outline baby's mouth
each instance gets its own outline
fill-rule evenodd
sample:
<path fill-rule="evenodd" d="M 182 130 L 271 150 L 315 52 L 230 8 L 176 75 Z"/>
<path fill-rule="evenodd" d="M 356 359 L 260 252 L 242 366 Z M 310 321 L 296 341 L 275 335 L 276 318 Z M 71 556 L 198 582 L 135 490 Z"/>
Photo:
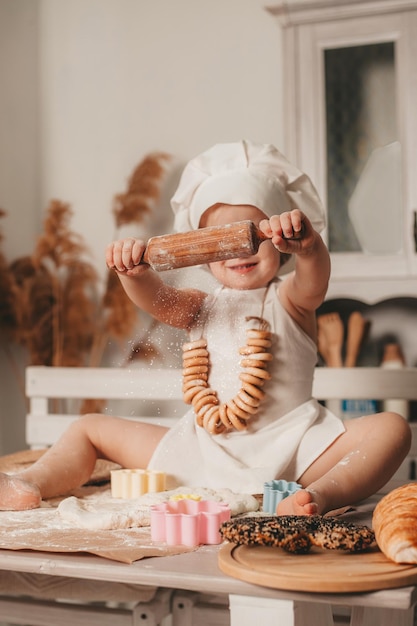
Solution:
<path fill-rule="evenodd" d="M 246 272 L 251 270 L 252 268 L 256 266 L 256 263 L 252 262 L 243 262 L 238 264 L 237 264 L 230 267 L 232 271 L 242 272 Z"/>

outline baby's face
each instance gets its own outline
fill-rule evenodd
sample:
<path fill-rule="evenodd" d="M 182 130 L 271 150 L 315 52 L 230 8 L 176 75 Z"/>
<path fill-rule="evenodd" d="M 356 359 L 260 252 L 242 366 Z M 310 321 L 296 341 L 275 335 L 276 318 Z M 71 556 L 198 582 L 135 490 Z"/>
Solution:
<path fill-rule="evenodd" d="M 212 274 L 220 283 L 227 287 L 242 290 L 259 288 L 267 285 L 277 274 L 281 261 L 279 252 L 270 241 L 264 241 L 260 246 L 257 254 L 247 257 L 215 262 L 209 265 Z M 267 219 L 266 215 L 256 207 L 249 205 L 230 205 L 218 204 L 205 211 L 200 221 L 200 227 L 218 226 L 244 220 L 252 220 L 257 226 L 262 219 Z"/>

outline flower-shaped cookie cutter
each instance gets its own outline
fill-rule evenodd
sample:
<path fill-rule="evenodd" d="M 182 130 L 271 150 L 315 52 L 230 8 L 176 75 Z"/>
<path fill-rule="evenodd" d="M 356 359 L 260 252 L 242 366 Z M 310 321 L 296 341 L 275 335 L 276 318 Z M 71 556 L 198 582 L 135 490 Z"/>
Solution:
<path fill-rule="evenodd" d="M 196 546 L 202 544 L 218 544 L 222 541 L 219 530 L 221 524 L 231 518 L 231 512 L 228 504 L 207 500 L 196 500 L 187 498 L 174 501 L 169 501 L 151 506 L 151 540 L 157 542 L 164 542 L 170 545 L 177 545 Z"/>
<path fill-rule="evenodd" d="M 165 491 L 166 487 L 166 473 L 154 470 L 134 469 L 119 469 L 111 471 L 111 489 L 112 497 L 128 499 L 136 498 L 146 493 L 151 493 Z"/>
<path fill-rule="evenodd" d="M 287 482 L 287 481 L 283 479 L 273 480 L 264 483 L 263 504 L 263 511 L 272 514 L 276 514 L 276 507 L 280 501 L 302 488 L 301 485 L 294 481 Z"/>

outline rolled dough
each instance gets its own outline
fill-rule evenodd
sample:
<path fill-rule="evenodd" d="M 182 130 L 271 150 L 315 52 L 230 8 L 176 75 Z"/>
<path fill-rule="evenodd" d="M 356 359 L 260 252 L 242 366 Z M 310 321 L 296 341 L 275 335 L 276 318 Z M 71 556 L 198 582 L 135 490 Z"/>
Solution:
<path fill-rule="evenodd" d="M 176 496 L 198 495 L 204 500 L 212 500 L 218 502 L 224 502 L 230 506 L 232 516 L 259 510 L 259 501 L 250 494 L 237 494 L 228 489 L 215 490 L 201 487 L 193 488 L 184 486 L 174 490 L 155 493 L 148 493 L 136 499 L 121 499 L 111 497 L 110 491 L 108 491 L 83 498 L 72 496 L 65 499 L 59 504 L 57 511 L 62 520 L 77 528 L 83 528 L 91 530 L 111 530 L 150 526 L 150 506 L 167 501 Z"/>

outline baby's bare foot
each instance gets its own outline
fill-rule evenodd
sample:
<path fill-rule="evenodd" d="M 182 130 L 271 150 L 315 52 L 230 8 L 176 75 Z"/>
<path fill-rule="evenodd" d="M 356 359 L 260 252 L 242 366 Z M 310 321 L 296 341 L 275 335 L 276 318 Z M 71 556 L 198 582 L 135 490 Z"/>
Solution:
<path fill-rule="evenodd" d="M 39 508 L 41 501 L 41 495 L 37 486 L 31 483 L 25 481 L 15 475 L 8 475 L 0 472 L 0 510 L 25 510 Z"/>
<path fill-rule="evenodd" d="M 276 511 L 277 515 L 314 515 L 318 514 L 318 504 L 314 501 L 312 493 L 307 490 L 298 490 L 293 494 L 283 499 L 278 505 Z"/>

